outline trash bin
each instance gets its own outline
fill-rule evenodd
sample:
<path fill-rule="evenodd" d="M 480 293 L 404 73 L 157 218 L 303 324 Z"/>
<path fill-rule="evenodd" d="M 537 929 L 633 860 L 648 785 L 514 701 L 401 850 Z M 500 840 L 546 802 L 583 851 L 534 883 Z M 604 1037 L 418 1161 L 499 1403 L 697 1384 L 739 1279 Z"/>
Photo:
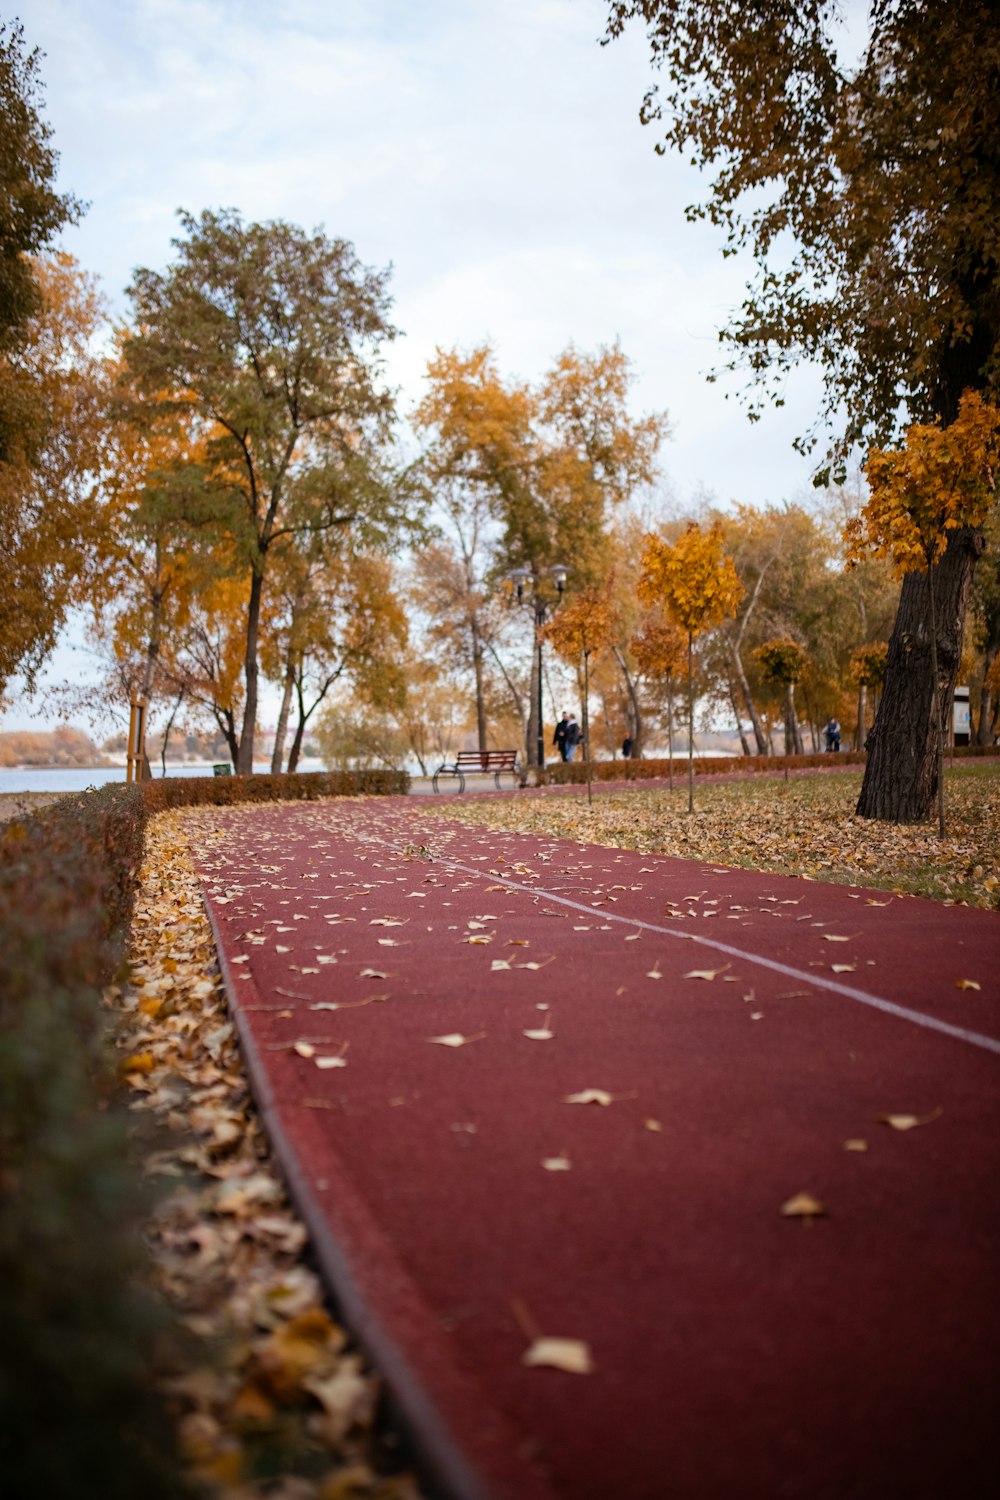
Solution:
<path fill-rule="evenodd" d="M 213 772 L 214 776 L 223 776 L 232 774 L 232 769 L 229 763 L 213 764 Z"/>

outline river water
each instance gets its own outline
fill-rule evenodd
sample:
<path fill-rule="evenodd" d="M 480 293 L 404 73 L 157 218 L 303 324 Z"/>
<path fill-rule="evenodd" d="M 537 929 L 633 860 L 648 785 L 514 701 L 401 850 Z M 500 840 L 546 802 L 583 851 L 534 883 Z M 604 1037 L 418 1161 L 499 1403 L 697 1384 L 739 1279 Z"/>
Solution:
<path fill-rule="evenodd" d="M 41 792 L 73 792 L 126 780 L 126 770 L 124 766 L 103 767 L 27 768 L 0 768 L 0 793 Z M 168 777 L 212 776 L 212 763 L 168 765 Z M 255 773 L 269 772 L 270 764 L 262 762 L 254 766 Z M 158 770 L 153 779 L 160 779 Z"/>

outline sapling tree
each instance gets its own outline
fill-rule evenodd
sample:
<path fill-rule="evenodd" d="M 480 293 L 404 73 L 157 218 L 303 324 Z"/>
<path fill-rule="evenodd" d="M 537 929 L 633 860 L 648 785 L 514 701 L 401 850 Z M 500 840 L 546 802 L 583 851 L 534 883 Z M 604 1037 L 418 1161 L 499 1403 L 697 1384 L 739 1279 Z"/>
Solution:
<path fill-rule="evenodd" d="M 688 813 L 694 811 L 693 737 L 694 733 L 693 640 L 704 630 L 733 615 L 744 592 L 732 560 L 726 553 L 722 526 L 716 521 L 705 531 L 693 521 L 673 545 L 652 533 L 646 536 L 637 594 L 645 604 L 660 604 L 669 618 L 687 634 L 687 682 L 689 747 L 688 766 Z"/>
<path fill-rule="evenodd" d="M 794 686 L 801 679 L 808 662 L 807 654 L 800 644 L 788 637 L 770 639 L 754 650 L 754 656 L 766 681 L 781 687 L 784 691 L 784 730 L 785 756 L 804 751 L 794 703 Z M 787 779 L 787 762 L 786 758 L 785 774 Z"/>
<path fill-rule="evenodd" d="M 583 691 L 582 698 L 584 756 L 587 775 L 588 801 L 592 802 L 592 786 L 589 705 L 589 664 L 591 655 L 608 650 L 615 635 L 616 619 L 610 588 L 600 589 L 584 590 L 569 603 L 564 605 L 542 629 L 545 639 L 550 642 L 560 657 L 571 662 L 582 662 Z"/>

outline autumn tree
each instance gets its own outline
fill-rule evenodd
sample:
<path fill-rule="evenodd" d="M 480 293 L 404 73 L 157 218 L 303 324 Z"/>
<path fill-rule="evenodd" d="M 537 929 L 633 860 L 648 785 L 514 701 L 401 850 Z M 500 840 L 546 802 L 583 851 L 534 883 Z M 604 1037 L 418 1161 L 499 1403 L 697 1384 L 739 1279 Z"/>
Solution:
<path fill-rule="evenodd" d="M 722 526 L 716 521 L 705 532 L 693 521 L 673 545 L 654 534 L 647 535 L 638 588 L 639 597 L 644 603 L 661 605 L 670 620 L 686 633 L 689 753 L 688 782 L 688 812 L 694 811 L 694 779 L 693 756 L 694 726 L 693 641 L 701 632 L 733 614 L 742 596 L 743 588 L 731 559 L 725 552 Z"/>
<path fill-rule="evenodd" d="M 673 621 L 660 605 L 656 604 L 647 610 L 638 630 L 631 639 L 630 646 L 640 671 L 649 679 L 661 681 L 665 687 L 667 700 L 668 774 L 670 789 L 673 790 L 673 704 L 675 684 L 681 681 L 687 665 L 687 644 L 683 631 Z"/>
<path fill-rule="evenodd" d="M 867 738 L 867 696 L 870 689 L 875 696 L 875 708 L 877 712 L 877 696 L 884 682 L 888 643 L 884 641 L 875 641 L 858 647 L 852 654 L 849 666 L 850 681 L 856 686 L 858 693 L 856 749 L 864 749 Z"/>
<path fill-rule="evenodd" d="M 799 643 L 787 637 L 768 640 L 754 650 L 754 655 L 766 680 L 783 688 L 784 708 L 783 714 L 785 755 L 803 754 L 801 733 L 795 709 L 794 696 L 795 684 L 801 680 L 808 662 L 807 654 Z"/>
<path fill-rule="evenodd" d="M 900 616 L 912 627 L 904 632 L 894 631 L 887 656 L 885 686 L 877 720 L 869 737 L 870 751 L 857 811 L 860 816 L 921 821 L 937 795 L 939 831 L 945 833 L 943 773 L 944 715 L 951 702 L 962 651 L 963 626 L 970 575 L 962 575 L 963 588 L 940 595 L 940 584 L 959 581 L 938 567 L 956 532 L 981 535 L 996 498 L 1000 461 L 1000 411 L 971 392 L 962 397 L 957 418 L 947 426 L 918 423 L 910 426 L 902 449 L 871 449 L 865 466 L 871 493 L 867 505 L 846 530 L 849 561 L 870 552 L 889 557 L 900 574 L 924 573 L 928 586 L 928 614 L 907 615 L 901 605 Z M 900 766 L 894 761 L 895 727 L 909 713 L 931 744 L 915 743 L 912 758 L 918 765 Z M 926 690 L 926 702 L 916 695 L 919 686 Z M 914 773 L 925 768 L 924 780 Z"/>
<path fill-rule="evenodd" d="M 274 554 L 272 586 L 266 601 L 261 660 L 268 677 L 284 684 L 271 767 L 273 775 L 281 771 L 290 707 L 295 703 L 296 721 L 286 769 L 296 771 L 307 726 L 336 684 L 351 682 L 360 696 L 367 689 L 369 698 L 378 696 L 387 661 L 405 645 L 408 631 L 403 605 L 393 585 L 390 562 L 374 555 L 349 552 L 334 557 L 314 538 L 287 538 Z"/>
<path fill-rule="evenodd" d="M 135 324 L 123 347 L 130 378 L 157 413 L 167 390 L 195 408 L 205 427 L 206 458 L 198 474 L 188 469 L 175 480 L 176 501 L 189 517 L 199 508 L 202 532 L 228 536 L 238 553 L 247 583 L 243 660 L 243 715 L 236 764 L 240 774 L 251 774 L 258 699 L 258 651 L 263 596 L 273 547 L 290 536 L 340 537 L 348 529 L 364 537 L 402 523 L 401 509 L 392 485 L 369 484 L 358 477 L 382 461 L 393 418 L 393 401 L 382 381 L 381 350 L 395 332 L 388 320 L 387 274 L 362 267 L 349 242 L 308 234 L 284 222 L 247 224 L 232 210 L 180 216 L 185 236 L 174 241 L 176 260 L 165 272 L 138 269 L 130 289 Z"/>
<path fill-rule="evenodd" d="M 86 580 L 93 580 L 109 539 L 101 527 L 96 492 L 107 431 L 106 386 L 103 363 L 93 352 L 92 340 L 104 322 L 103 306 L 94 283 L 67 255 L 57 254 L 35 261 L 30 270 L 38 300 L 19 332 L 17 345 L 0 352 L 0 406 L 16 386 L 22 415 L 30 405 L 41 414 L 30 431 L 7 429 L 7 458 L 0 461 L 0 698 L 14 673 L 23 672 L 30 690 L 37 671 L 53 646 L 70 607 L 80 599 Z"/>
<path fill-rule="evenodd" d="M 183 629 L 192 592 L 203 584 L 210 554 L 186 528 L 176 505 L 176 477 L 190 468 L 199 473 L 206 453 L 192 405 L 165 396 L 161 402 L 149 402 L 154 414 L 149 420 L 146 405 L 128 400 L 112 399 L 97 491 L 102 546 L 85 594 L 97 650 L 114 663 L 107 687 L 121 705 L 134 691 L 147 701 L 147 724 L 151 724 L 156 700 L 162 696 L 173 698 L 175 714 L 186 696 L 183 683 L 160 672 L 160 653 L 165 636 Z M 120 360 L 111 368 L 111 387 L 120 392 L 124 378 Z"/>
<path fill-rule="evenodd" d="M 59 156 L 51 146 L 52 131 L 40 114 L 42 91 L 39 50 L 27 50 L 22 26 L 17 22 L 1 22 L 0 27 L 0 283 L 0 464 L 29 462 L 48 425 L 45 399 L 17 357 L 25 342 L 31 343 L 30 323 L 43 314 L 44 291 L 37 275 L 37 258 L 50 247 L 60 228 L 77 220 L 83 207 L 70 195 L 54 191 Z"/>
<path fill-rule="evenodd" d="M 587 768 L 588 801 L 592 801 L 590 723 L 589 708 L 590 686 L 590 657 L 608 651 L 616 633 L 617 620 L 609 582 L 601 589 L 591 588 L 574 595 L 541 630 L 562 660 L 575 664 L 582 663 L 581 695 L 583 720 L 583 753 Z"/>
<path fill-rule="evenodd" d="M 486 344 L 468 353 L 438 351 L 428 370 L 428 392 L 417 411 L 416 424 L 425 437 L 429 465 L 437 483 L 450 485 L 450 494 L 471 516 L 476 505 L 484 522 L 490 558 L 479 577 L 488 588 L 496 587 L 503 575 L 519 568 L 529 574 L 533 618 L 539 623 L 558 602 L 553 570 L 559 565 L 571 569 L 574 589 L 598 585 L 609 569 L 607 522 L 613 506 L 653 477 L 657 450 L 668 428 L 662 414 L 633 419 L 626 406 L 632 378 L 628 359 L 617 345 L 588 354 L 569 347 L 535 387 L 501 377 L 491 350 Z M 525 695 L 530 705 L 527 728 L 528 760 L 537 738 L 537 655 L 532 650 L 530 687 Z"/>
<path fill-rule="evenodd" d="M 165 631 L 157 663 L 162 692 L 188 704 L 199 720 L 207 720 L 225 741 L 234 766 L 238 765 L 242 734 L 245 648 L 245 624 L 250 583 L 242 567 L 227 568 L 223 559 L 196 552 L 191 559 L 194 574 L 182 615 L 171 622 L 171 628 Z"/>
<path fill-rule="evenodd" d="M 663 147 L 678 148 L 711 173 L 708 200 L 687 210 L 690 218 L 708 218 L 724 232 L 726 254 L 749 248 L 759 270 L 740 311 L 722 334 L 732 352 L 729 369 L 747 369 L 752 377 L 751 416 L 769 399 L 781 403 L 787 371 L 801 359 L 815 360 L 825 372 L 825 400 L 819 417 L 838 432 L 829 458 L 838 469 L 854 446 L 892 445 L 907 424 L 955 421 L 963 391 L 972 390 L 993 401 L 1000 390 L 1000 223 L 1000 36 L 993 0 L 879 0 L 871 6 L 868 38 L 855 67 L 839 56 L 838 7 L 829 0 L 806 0 L 792 8 L 780 0 L 612 0 L 606 41 L 635 21 L 645 24 L 658 81 L 647 91 L 640 118 L 663 129 Z M 939 602 L 963 608 L 983 538 L 979 527 L 958 526 L 930 570 L 913 570 L 903 581 L 889 657 L 878 753 L 900 768 L 879 800 L 880 816 L 900 822 L 928 813 L 934 780 L 933 686 L 928 653 L 908 654 L 905 643 L 927 624 L 932 573 Z M 815 434 L 804 434 L 799 446 L 809 450 Z M 943 659 L 956 660 L 944 641 Z"/>

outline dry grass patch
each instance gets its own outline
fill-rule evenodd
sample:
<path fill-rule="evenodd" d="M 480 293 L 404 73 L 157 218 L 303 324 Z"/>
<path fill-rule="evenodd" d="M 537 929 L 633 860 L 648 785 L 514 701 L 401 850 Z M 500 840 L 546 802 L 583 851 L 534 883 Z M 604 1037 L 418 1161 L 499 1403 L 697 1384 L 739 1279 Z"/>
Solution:
<path fill-rule="evenodd" d="M 1000 908 L 1000 767 L 988 762 L 947 770 L 946 783 L 949 835 L 942 841 L 934 824 L 895 826 L 854 817 L 861 776 L 847 773 L 789 780 L 698 781 L 694 816 L 687 815 L 687 787 L 670 790 L 633 789 L 611 792 L 595 788 L 592 808 L 581 791 L 451 803 L 441 814 L 461 821 L 778 873 L 915 894 L 982 908 Z"/>

